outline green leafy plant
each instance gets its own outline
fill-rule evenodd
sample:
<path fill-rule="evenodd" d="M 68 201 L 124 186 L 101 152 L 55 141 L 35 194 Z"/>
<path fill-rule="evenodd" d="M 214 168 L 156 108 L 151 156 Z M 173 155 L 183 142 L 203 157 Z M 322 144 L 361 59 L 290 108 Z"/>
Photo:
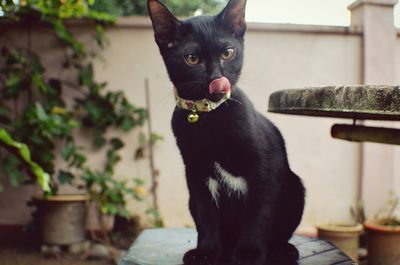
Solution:
<path fill-rule="evenodd" d="M 389 197 L 385 204 L 375 216 L 375 220 L 381 225 L 390 226 L 400 226 L 400 219 L 398 215 L 398 211 L 400 210 L 400 197 L 395 194 L 394 192 L 390 192 Z"/>
<path fill-rule="evenodd" d="M 84 44 L 75 38 L 74 34 L 65 25 L 66 19 L 88 19 L 96 23 L 93 28 L 96 34 L 93 40 L 101 49 L 107 44 L 104 33 L 104 24 L 113 22 L 113 17 L 90 8 L 94 0 L 25 0 L 17 4 L 12 1 L 0 1 L 0 9 L 4 14 L 0 18 L 0 22 L 6 20 L 17 24 L 26 25 L 43 24 L 52 29 L 59 42 L 58 48 L 65 54 L 65 58 L 59 62 L 63 68 L 75 73 L 77 83 L 63 80 L 58 76 L 48 76 L 47 66 L 42 63 L 41 54 L 37 54 L 28 44 L 25 48 L 0 45 L 0 139 L 0 143 L 8 151 L 2 158 L 4 168 L 11 182 L 14 186 L 23 181 L 26 175 L 21 173 L 21 167 L 25 168 L 28 175 L 35 175 L 45 192 L 57 192 L 58 186 L 67 183 L 85 189 L 98 204 L 103 213 L 116 215 L 127 216 L 126 204 L 127 196 L 137 200 L 141 200 L 140 187 L 144 184 L 138 178 L 129 183 L 125 181 L 119 181 L 114 178 L 114 168 L 121 159 L 118 153 L 125 144 L 118 138 L 108 139 L 106 132 L 111 129 L 127 132 L 142 126 L 147 118 L 146 110 L 132 104 L 122 91 L 106 91 L 107 84 L 95 81 L 92 61 L 94 57 L 93 52 L 88 52 Z M 105 149 L 105 167 L 101 170 L 93 170 L 87 160 L 87 153 L 77 142 L 74 135 L 80 130 L 88 132 L 94 148 Z M 74 89 L 79 96 L 67 98 L 64 92 L 69 89 Z M 56 157 L 61 157 L 65 165 L 60 168 L 56 167 Z"/>

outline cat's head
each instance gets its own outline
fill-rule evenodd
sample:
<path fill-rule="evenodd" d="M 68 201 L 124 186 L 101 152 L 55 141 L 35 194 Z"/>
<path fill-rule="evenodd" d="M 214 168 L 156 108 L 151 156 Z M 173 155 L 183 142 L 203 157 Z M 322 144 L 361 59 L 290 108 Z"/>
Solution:
<path fill-rule="evenodd" d="M 183 21 L 179 20 L 161 3 L 157 0 L 148 0 L 148 8 L 155 34 L 155 38 L 166 66 L 170 78 L 177 90 L 180 97 L 193 100 L 206 98 L 217 101 L 237 83 L 243 63 L 243 51 L 244 47 L 243 38 L 246 30 L 245 15 L 246 0 L 230 0 L 221 13 L 215 16 L 199 16 Z"/>

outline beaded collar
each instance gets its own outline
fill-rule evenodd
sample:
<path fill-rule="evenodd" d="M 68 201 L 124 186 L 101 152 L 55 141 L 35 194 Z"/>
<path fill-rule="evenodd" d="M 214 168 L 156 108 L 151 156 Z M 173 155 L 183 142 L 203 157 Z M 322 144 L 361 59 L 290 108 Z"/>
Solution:
<path fill-rule="evenodd" d="M 205 112 L 209 112 L 217 108 L 223 103 L 227 100 L 230 99 L 231 93 L 231 91 L 228 92 L 224 94 L 224 95 L 219 101 L 215 102 L 206 98 L 194 101 L 181 98 L 178 94 L 175 88 L 174 91 L 176 102 L 177 107 L 183 109 L 191 111 Z"/>
<path fill-rule="evenodd" d="M 219 101 L 215 102 L 206 98 L 198 100 L 194 100 L 196 101 L 181 98 L 178 94 L 176 88 L 174 88 L 175 99 L 176 101 L 176 106 L 179 108 L 191 111 L 187 118 L 189 123 L 194 123 L 198 121 L 199 117 L 197 113 L 198 112 L 209 112 L 216 109 L 217 108 L 231 97 L 231 92 L 230 90 L 226 93 L 224 95 Z"/>

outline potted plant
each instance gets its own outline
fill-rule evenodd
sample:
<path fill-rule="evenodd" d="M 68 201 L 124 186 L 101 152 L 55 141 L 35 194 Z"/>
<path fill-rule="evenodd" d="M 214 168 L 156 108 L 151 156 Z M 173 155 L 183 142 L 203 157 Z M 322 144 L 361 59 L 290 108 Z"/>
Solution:
<path fill-rule="evenodd" d="M 359 223 L 353 222 L 331 222 L 329 223 L 321 223 L 317 225 L 318 235 L 319 238 L 326 240 L 330 242 L 339 248 L 351 258 L 358 263 L 359 239 L 359 237 L 363 230 L 363 226 Z"/>
<path fill-rule="evenodd" d="M 106 132 L 111 128 L 127 132 L 142 126 L 146 118 L 146 111 L 131 104 L 122 91 L 106 91 L 107 84 L 96 82 L 91 60 L 95 57 L 95 53 L 86 51 L 84 44 L 77 40 L 65 24 L 66 19 L 89 19 L 96 33 L 93 40 L 102 48 L 105 43 L 103 23 L 112 20 L 111 16 L 90 10 L 90 1 L 8 1 L 0 3 L 4 14 L 0 19 L 0 23 L 6 23 L 26 29 L 32 33 L 27 35 L 29 40 L 24 47 L 7 43 L 5 34 L 1 35 L 0 56 L 0 123 L 4 135 L 12 135 L 17 141 L 22 142 L 31 150 L 31 160 L 37 164 L 29 163 L 30 159 L 17 159 L 18 155 L 27 158 L 24 146 L 21 152 L 7 152 L 2 158 L 6 173 L 17 185 L 24 177 L 20 170 L 27 165 L 28 173 L 38 174 L 39 168 L 48 173 L 37 176 L 39 181 L 47 184 L 44 195 L 34 197 L 38 209 L 37 216 L 43 228 L 49 228 L 56 224 L 58 229 L 79 224 L 83 226 L 72 232 L 57 236 L 52 232 L 44 232 L 42 236 L 53 235 L 53 239 L 43 239 L 46 244 L 67 244 L 84 239 L 84 217 L 77 217 L 78 213 L 85 214 L 87 200 L 95 201 L 103 213 L 110 215 L 120 215 L 127 216 L 126 203 L 127 195 L 139 200 L 135 187 L 142 185 L 136 180 L 131 182 L 115 180 L 113 168 L 120 159 L 117 151 L 125 145 L 120 138 L 108 138 Z M 57 48 L 62 56 L 53 60 L 72 75 L 71 80 L 63 80 L 61 76 L 50 72 L 47 65 L 42 64 L 42 55 L 33 50 L 31 45 L 35 27 L 50 29 L 59 42 Z M 105 155 L 105 169 L 95 170 L 87 160 L 87 155 L 76 139 L 77 133 L 83 131 L 92 144 L 90 148 L 94 148 Z M 61 185 L 71 185 L 77 188 L 74 195 L 57 194 Z M 56 213 L 65 223 L 61 228 L 60 221 L 49 221 L 50 213 Z M 67 235 L 77 234 L 75 239 L 67 239 Z M 76 93 L 65 93 L 73 89 Z M 77 218 L 66 221 L 73 216 Z"/>
<path fill-rule="evenodd" d="M 395 265 L 399 264 L 400 258 L 400 219 L 397 211 L 399 210 L 400 202 L 400 198 L 391 192 L 388 200 L 385 206 L 375 215 L 374 219 L 365 222 L 364 226 L 366 231 L 367 237 L 368 261 L 368 265 Z"/>
<path fill-rule="evenodd" d="M 86 203 L 89 199 L 87 195 L 81 194 L 67 194 L 65 195 L 57 195 L 44 197 L 42 196 L 36 196 L 33 198 L 37 210 L 35 214 L 38 222 L 41 228 L 41 243 L 47 245 L 69 245 L 85 241 L 86 237 L 85 224 L 86 208 Z"/>
<path fill-rule="evenodd" d="M 354 221 L 329 222 L 317 224 L 318 237 L 319 237 L 332 243 L 339 248 L 356 262 L 360 261 L 359 260 L 360 235 L 364 234 L 363 233 L 363 228 L 362 224 L 365 219 L 364 214 L 363 206 L 361 202 L 358 202 L 356 208 L 349 208 Z"/>

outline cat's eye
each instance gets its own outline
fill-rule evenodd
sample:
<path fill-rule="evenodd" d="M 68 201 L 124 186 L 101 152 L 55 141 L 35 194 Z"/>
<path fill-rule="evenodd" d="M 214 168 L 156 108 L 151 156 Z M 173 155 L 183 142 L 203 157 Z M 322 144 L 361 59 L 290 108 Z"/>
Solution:
<path fill-rule="evenodd" d="M 226 60 L 230 60 L 234 57 L 235 53 L 235 49 L 233 48 L 229 48 L 225 50 L 221 55 L 221 59 Z"/>
<path fill-rule="evenodd" d="M 195 54 L 189 54 L 184 57 L 186 62 L 190 65 L 196 65 L 200 63 L 201 61 L 199 56 Z"/>

